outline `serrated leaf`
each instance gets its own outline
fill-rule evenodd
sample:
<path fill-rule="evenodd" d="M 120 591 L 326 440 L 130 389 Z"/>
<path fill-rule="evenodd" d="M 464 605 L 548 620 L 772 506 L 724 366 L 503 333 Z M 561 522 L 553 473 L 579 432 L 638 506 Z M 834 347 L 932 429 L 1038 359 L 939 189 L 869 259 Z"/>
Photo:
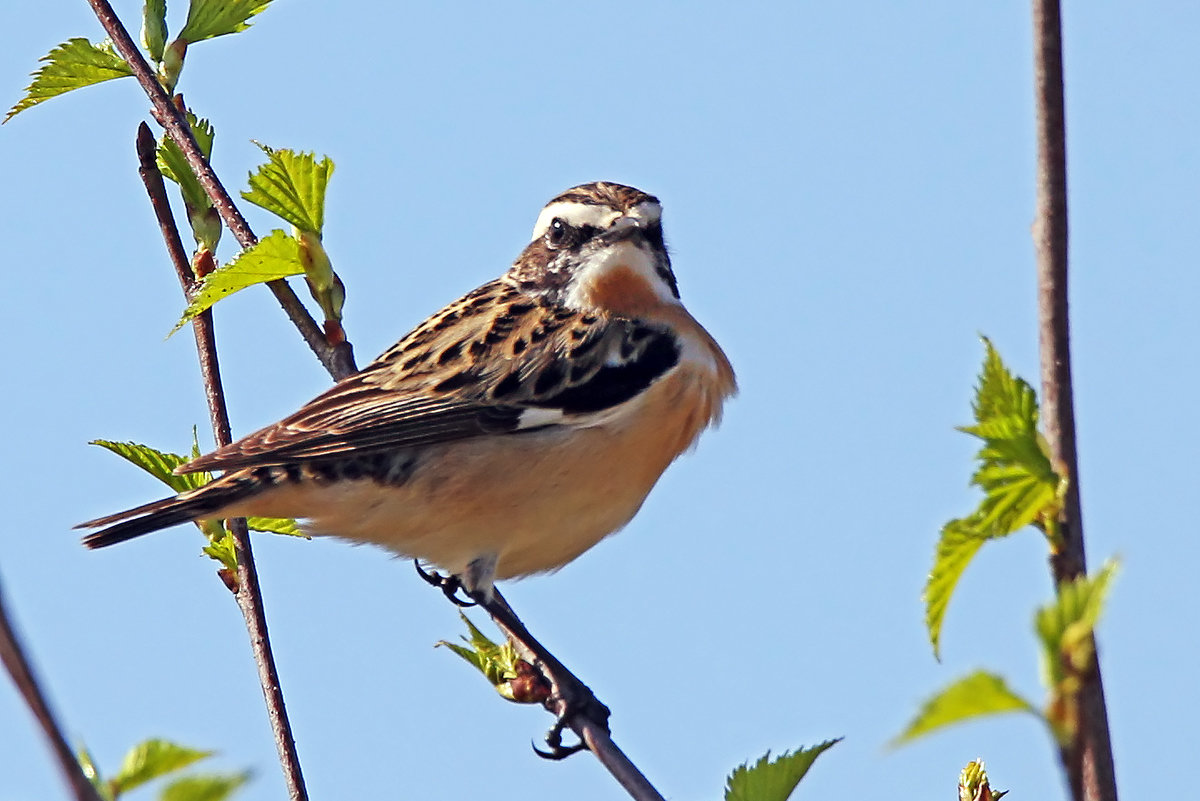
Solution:
<path fill-rule="evenodd" d="M 145 445 L 131 442 L 117 442 L 102 440 L 95 440 L 88 443 L 107 449 L 139 467 L 164 483 L 177 493 L 181 493 L 203 486 L 211 481 L 211 473 L 203 472 L 176 475 L 171 471 L 190 459 L 177 454 L 160 451 Z"/>
<path fill-rule="evenodd" d="M 213 751 L 202 751 L 189 748 L 162 739 L 150 739 L 136 746 L 127 753 L 119 770 L 110 782 L 116 796 L 142 785 L 152 780 L 176 771 L 212 755 Z"/>
<path fill-rule="evenodd" d="M 276 230 L 251 248 L 244 250 L 233 259 L 204 278 L 201 288 L 168 336 L 173 334 L 193 318 L 224 298 L 247 287 L 304 272 L 299 257 L 299 243 L 281 230 Z"/>
<path fill-rule="evenodd" d="M 289 519 L 265 517 L 251 517 L 246 519 L 249 530 L 311 539 L 308 535 L 302 531 L 294 519 Z"/>
<path fill-rule="evenodd" d="M 193 43 L 220 36 L 240 32 L 250 27 L 249 20 L 267 7 L 271 0 L 191 0 L 187 21 L 178 38 Z"/>
<path fill-rule="evenodd" d="M 145 0 L 143 7 L 143 18 L 141 32 L 141 44 L 153 61 L 158 62 L 162 61 L 167 36 L 166 15 L 166 0 Z"/>
<path fill-rule="evenodd" d="M 1041 718 L 1040 714 L 1034 706 L 1011 690 L 1002 678 L 983 671 L 977 671 L 949 685 L 924 703 L 916 716 L 901 734 L 892 741 L 893 746 L 902 744 L 942 728 L 977 717 L 1013 712 L 1026 712 Z"/>
<path fill-rule="evenodd" d="M 224 801 L 251 778 L 251 771 L 231 775 L 199 775 L 180 778 L 165 787 L 159 797 L 159 801 Z"/>
<path fill-rule="evenodd" d="M 113 79 L 129 76 L 133 73 L 122 58 L 117 54 L 109 40 L 94 44 L 84 38 L 73 38 L 56 47 L 38 61 L 46 63 L 32 75 L 33 80 L 20 101 L 9 110 L 2 122 L 6 122 L 18 113 L 48 99 L 70 91 Z"/>
<path fill-rule="evenodd" d="M 241 193 L 246 200 L 278 216 L 303 232 L 310 232 L 320 236 L 323 230 L 325 195 L 328 181 L 334 170 L 334 164 L 327 156 L 318 160 L 312 152 L 296 152 L 289 149 L 275 149 L 259 144 L 269 160 L 249 176 L 249 190 Z"/>
<path fill-rule="evenodd" d="M 773 760 L 769 752 L 751 766 L 747 763 L 735 768 L 726 780 L 725 801 L 786 801 L 817 758 L 841 739 L 836 737 L 811 748 L 801 748 L 791 752 L 786 752 Z"/>
<path fill-rule="evenodd" d="M 925 606 L 925 621 L 935 657 L 940 660 L 940 635 L 948 603 L 963 573 L 971 560 L 989 537 L 982 535 L 969 519 L 952 520 L 943 527 L 937 547 L 934 565 L 928 577 L 923 594 Z"/>
<path fill-rule="evenodd" d="M 1029 384 L 1009 371 L 990 341 L 984 338 L 986 354 L 973 405 L 977 424 L 959 429 L 985 442 L 976 457 L 980 464 L 971 481 L 985 492 L 985 496 L 975 517 L 979 529 L 993 536 L 1003 536 L 1033 523 L 1040 523 L 1055 517 L 1063 479 L 1055 472 L 1037 427 L 1039 411 L 1035 392 Z"/>
<path fill-rule="evenodd" d="M 235 543 L 231 532 L 219 521 L 207 521 L 201 526 L 210 543 L 201 549 L 203 553 L 221 564 L 230 571 L 236 574 L 238 563 Z"/>
<path fill-rule="evenodd" d="M 196 177 L 181 148 L 165 133 L 160 140 L 157 152 L 157 162 L 159 169 L 165 177 L 179 184 L 186 204 L 193 209 L 207 208 L 211 206 L 211 201 Z M 210 159 L 215 133 L 211 123 L 206 118 L 199 118 L 189 110 L 185 115 L 200 150 L 206 159 Z"/>
<path fill-rule="evenodd" d="M 1093 631 L 1103 610 L 1104 603 L 1119 563 L 1110 558 L 1094 576 L 1082 576 L 1060 585 L 1056 601 L 1038 610 L 1035 620 L 1036 629 L 1043 646 L 1042 660 L 1047 682 L 1052 688 L 1061 687 L 1066 680 L 1091 668 L 1094 658 Z"/>

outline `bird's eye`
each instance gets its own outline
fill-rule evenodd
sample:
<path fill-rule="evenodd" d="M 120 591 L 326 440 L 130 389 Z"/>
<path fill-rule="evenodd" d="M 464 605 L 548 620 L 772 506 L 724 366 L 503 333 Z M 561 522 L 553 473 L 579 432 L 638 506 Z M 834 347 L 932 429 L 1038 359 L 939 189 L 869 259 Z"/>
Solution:
<path fill-rule="evenodd" d="M 546 234 L 546 240 L 548 245 L 552 248 L 560 248 L 568 245 L 572 237 L 573 228 L 561 218 L 556 217 L 551 222 Z"/>

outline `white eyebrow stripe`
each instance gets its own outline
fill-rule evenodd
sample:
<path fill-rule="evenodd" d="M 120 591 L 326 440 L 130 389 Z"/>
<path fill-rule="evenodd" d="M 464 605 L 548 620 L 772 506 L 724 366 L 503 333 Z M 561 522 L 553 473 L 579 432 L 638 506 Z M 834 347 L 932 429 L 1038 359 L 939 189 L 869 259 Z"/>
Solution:
<path fill-rule="evenodd" d="M 608 205 L 591 204 L 574 201 L 559 201 L 548 205 L 541 212 L 534 226 L 531 240 L 535 240 L 545 234 L 555 217 L 561 218 L 573 226 L 590 225 L 600 229 L 606 229 L 622 214 Z M 651 224 L 661 219 L 661 205 L 652 201 L 643 201 L 632 208 L 625 215 Z"/>

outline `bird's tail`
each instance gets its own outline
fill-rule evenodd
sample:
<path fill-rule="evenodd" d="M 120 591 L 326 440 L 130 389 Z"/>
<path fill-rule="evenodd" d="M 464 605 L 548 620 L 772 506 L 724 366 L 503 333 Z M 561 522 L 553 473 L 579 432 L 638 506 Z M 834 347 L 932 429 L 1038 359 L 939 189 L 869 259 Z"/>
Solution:
<path fill-rule="evenodd" d="M 94 549 L 105 547 L 184 522 L 221 516 L 218 512 L 233 503 L 254 494 L 259 488 L 250 482 L 233 480 L 234 476 L 226 476 L 197 489 L 76 525 L 75 529 L 102 528 L 86 535 L 82 541 L 87 548 Z"/>

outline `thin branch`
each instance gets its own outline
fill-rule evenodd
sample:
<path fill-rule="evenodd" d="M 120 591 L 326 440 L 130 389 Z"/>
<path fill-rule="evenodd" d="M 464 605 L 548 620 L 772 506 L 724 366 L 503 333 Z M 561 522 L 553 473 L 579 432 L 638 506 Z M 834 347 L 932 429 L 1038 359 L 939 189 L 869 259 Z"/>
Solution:
<path fill-rule="evenodd" d="M 68 744 L 43 692 L 40 687 L 33 670 L 10 622 L 4 605 L 2 592 L 0 592 L 0 661 L 4 664 L 19 692 L 41 727 L 59 763 L 59 767 L 71 789 L 76 801 L 101 801 L 99 794 L 84 774 L 82 768 Z"/>
<path fill-rule="evenodd" d="M 1080 496 L 1069 342 L 1068 285 L 1068 232 L 1066 142 L 1061 16 L 1059 0 L 1033 0 L 1033 15 L 1038 157 L 1037 168 L 1037 208 L 1034 233 L 1038 272 L 1043 427 L 1053 461 L 1070 478 L 1060 524 L 1060 547 L 1051 557 L 1051 567 L 1056 585 L 1086 573 L 1086 565 Z M 1080 715 L 1076 740 L 1059 750 L 1074 799 L 1093 801 L 1117 801 L 1117 790 L 1103 686 L 1098 663 L 1093 674 L 1088 677 L 1079 693 Z"/>
<path fill-rule="evenodd" d="M 245 620 L 289 794 L 294 801 L 308 798 L 270 644 L 262 598 L 248 532 L 243 519 L 229 521 L 237 552 L 238 564 L 235 597 Z M 142 122 L 137 135 L 139 170 L 186 298 L 190 296 L 196 281 L 172 215 L 162 177 L 156 165 L 156 142 L 148 126 Z M 211 311 L 207 310 L 192 320 L 198 354 L 216 445 L 224 446 L 233 440 L 220 376 Z"/>
<path fill-rule="evenodd" d="M 598 701 L 588 688 L 532 635 L 498 590 L 493 590 L 491 598 L 472 596 L 514 644 L 525 659 L 539 668 L 559 694 L 547 700 L 546 707 L 560 719 L 565 719 L 566 723 L 609 772 L 636 801 L 666 801 L 645 776 L 613 741 L 607 724 L 608 708 Z M 570 691 L 564 694 L 564 687 Z"/>
<path fill-rule="evenodd" d="M 251 247 L 257 242 L 257 238 L 199 149 L 185 117 L 162 86 L 107 0 L 87 0 L 118 52 L 129 65 L 135 77 L 148 96 L 152 106 L 151 113 L 181 150 L 226 225 L 243 248 Z M 282 278 L 266 283 L 285 312 L 324 367 L 337 381 L 356 372 L 352 348 L 347 340 L 331 348 L 323 332 L 291 288 Z"/>

